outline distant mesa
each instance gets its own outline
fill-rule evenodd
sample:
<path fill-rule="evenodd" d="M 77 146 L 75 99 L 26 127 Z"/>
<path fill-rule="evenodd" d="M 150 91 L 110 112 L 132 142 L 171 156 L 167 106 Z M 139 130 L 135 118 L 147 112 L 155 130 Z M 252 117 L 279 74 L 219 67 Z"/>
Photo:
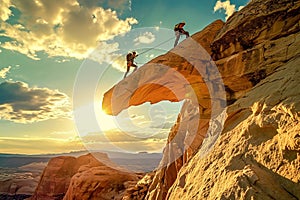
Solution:
<path fill-rule="evenodd" d="M 140 151 L 142 152 L 138 152 L 138 154 L 148 154 L 148 152 L 146 151 Z"/>

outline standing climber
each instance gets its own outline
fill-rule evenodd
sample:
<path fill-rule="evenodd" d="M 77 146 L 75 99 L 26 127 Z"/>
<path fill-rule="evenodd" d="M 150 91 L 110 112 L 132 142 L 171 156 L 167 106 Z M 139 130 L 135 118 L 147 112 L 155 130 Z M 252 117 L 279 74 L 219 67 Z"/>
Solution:
<path fill-rule="evenodd" d="M 131 66 L 135 68 L 133 72 L 134 72 L 136 71 L 138 66 L 134 64 L 134 59 L 138 56 L 134 50 L 132 53 L 128 53 L 126 56 L 127 64 L 127 70 L 124 76 L 124 78 L 126 77 L 130 70 L 130 68 Z"/>
<path fill-rule="evenodd" d="M 182 28 L 185 26 L 185 22 L 181 22 L 181 23 L 176 24 L 174 28 L 176 39 L 174 45 L 174 47 L 177 45 L 181 35 L 186 35 L 186 38 L 190 37 L 189 36 L 189 32 L 186 31 Z"/>

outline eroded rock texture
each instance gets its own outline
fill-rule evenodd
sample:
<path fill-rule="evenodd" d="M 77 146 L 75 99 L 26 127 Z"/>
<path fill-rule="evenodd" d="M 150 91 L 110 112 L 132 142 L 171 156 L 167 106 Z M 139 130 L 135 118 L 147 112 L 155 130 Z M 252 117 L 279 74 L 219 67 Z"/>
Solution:
<path fill-rule="evenodd" d="M 300 1 L 286 0 L 253 0 L 244 8 L 235 14 L 224 24 L 220 21 L 215 22 L 186 40 L 166 54 L 154 59 L 106 93 L 103 103 L 103 107 L 109 113 L 115 115 L 132 105 L 139 105 L 145 102 L 156 103 L 163 100 L 168 100 L 174 102 L 186 100 L 176 123 L 170 132 L 161 163 L 161 168 L 156 172 L 146 198 L 153 199 L 299 199 L 300 159 L 300 137 L 299 129 L 300 93 L 298 87 L 300 79 L 299 75 L 300 65 Z M 211 64 L 205 54 L 198 54 L 197 47 L 193 41 L 201 45 L 213 59 L 221 75 L 226 93 L 227 116 L 224 128 L 215 146 L 208 156 L 202 157 L 201 145 L 205 137 L 212 118 L 218 117 L 219 112 L 213 113 L 225 104 L 218 92 L 223 89 L 213 87 L 221 81 L 214 71 L 210 71 Z M 200 71 L 195 69 L 196 64 L 200 64 Z M 217 95 L 211 95 L 212 87 Z M 190 98 L 194 94 L 197 100 Z M 193 116 L 201 116 L 196 120 Z M 190 132 L 196 133 L 191 137 Z"/>

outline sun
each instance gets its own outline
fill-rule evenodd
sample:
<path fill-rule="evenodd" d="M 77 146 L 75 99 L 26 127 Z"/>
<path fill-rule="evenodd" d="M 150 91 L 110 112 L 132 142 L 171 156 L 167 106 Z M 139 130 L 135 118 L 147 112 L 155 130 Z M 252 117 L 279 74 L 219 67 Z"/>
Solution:
<path fill-rule="evenodd" d="M 105 110 L 103 110 L 101 106 L 102 104 L 102 102 L 95 102 L 95 112 L 97 121 L 99 126 L 101 130 L 105 131 L 115 129 L 119 128 L 118 127 L 115 121 L 115 117 L 110 115 L 106 114 Z"/>

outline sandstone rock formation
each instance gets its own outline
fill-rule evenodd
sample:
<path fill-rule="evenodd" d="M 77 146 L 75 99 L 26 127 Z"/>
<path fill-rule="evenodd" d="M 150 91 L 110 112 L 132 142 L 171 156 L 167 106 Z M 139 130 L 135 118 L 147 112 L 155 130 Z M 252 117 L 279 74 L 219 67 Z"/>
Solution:
<path fill-rule="evenodd" d="M 192 158 L 190 162 L 181 169 L 174 184 L 168 192 L 168 199 L 286 199 L 299 199 L 300 195 L 300 128 L 299 124 L 300 118 L 300 93 L 297 87 L 300 82 L 300 57 L 293 59 L 280 67 L 272 74 L 258 84 L 242 98 L 238 100 L 228 108 L 228 118 L 225 125 L 225 128 L 213 150 L 207 157 L 203 158 L 200 151 Z"/>
<path fill-rule="evenodd" d="M 135 174 L 124 171 L 118 170 L 118 167 L 110 161 L 106 154 L 98 153 L 94 153 L 92 154 L 88 154 L 77 158 L 69 156 L 64 156 L 52 158 L 45 169 L 34 195 L 31 199 L 67 199 L 110 199 L 114 196 L 118 199 L 122 198 L 122 193 L 126 188 L 125 186 L 127 181 L 133 181 L 137 182 L 138 178 Z M 117 197 L 119 194 L 121 197 Z"/>
<path fill-rule="evenodd" d="M 300 94 L 296 87 L 299 83 L 300 45 L 300 1 L 290 0 L 252 0 L 247 6 L 229 18 L 225 25 L 218 20 L 191 38 L 186 40 L 166 54 L 158 57 L 118 84 L 104 95 L 103 108 L 109 113 L 115 115 L 132 105 L 139 105 L 145 102 L 157 103 L 162 100 L 177 101 L 188 99 L 184 105 L 176 123 L 169 134 L 168 142 L 164 150 L 164 157 L 161 162 L 161 167 L 156 173 L 147 195 L 147 199 L 291 199 L 299 199 L 300 150 L 299 129 Z M 214 88 L 214 83 L 220 82 L 219 77 L 215 73 L 208 70 L 211 65 L 204 54 L 196 55 L 192 39 L 202 45 L 213 59 L 222 77 L 226 92 L 227 108 L 227 116 L 224 129 L 213 150 L 208 156 L 203 158 L 205 152 L 201 146 L 213 118 L 218 117 L 221 113 L 213 113 L 223 107 L 222 93 L 215 98 L 211 95 L 211 87 L 220 92 L 222 88 Z M 194 67 L 197 60 L 202 66 L 203 71 L 197 71 Z M 190 96 L 191 90 L 196 96 L 198 106 Z M 201 114 L 197 121 L 192 121 L 194 116 Z M 198 124 L 197 130 L 192 130 L 194 124 Z M 189 135 L 191 131 L 197 133 L 193 136 Z M 187 89 L 186 84 L 192 87 Z"/>
<path fill-rule="evenodd" d="M 123 196 L 122 200 L 140 200 L 145 199 L 146 196 L 153 179 L 155 172 L 152 172 L 147 174 L 143 177 L 136 183 L 137 182 L 129 182 L 127 183 L 131 184 L 125 192 Z"/>

